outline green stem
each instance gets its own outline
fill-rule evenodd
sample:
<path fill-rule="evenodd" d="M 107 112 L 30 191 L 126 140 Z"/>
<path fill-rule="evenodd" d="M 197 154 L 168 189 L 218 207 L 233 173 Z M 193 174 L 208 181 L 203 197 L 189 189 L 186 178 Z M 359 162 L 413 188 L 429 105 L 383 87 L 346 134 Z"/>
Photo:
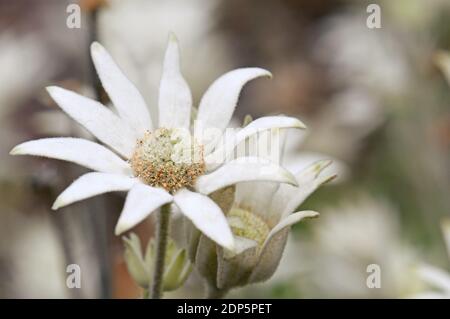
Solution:
<path fill-rule="evenodd" d="M 149 289 L 144 289 L 143 291 L 143 295 L 142 299 L 149 299 L 150 297 Z"/>
<path fill-rule="evenodd" d="M 206 299 L 220 299 L 224 297 L 228 293 L 228 289 L 220 289 L 208 283 L 206 286 Z"/>
<path fill-rule="evenodd" d="M 151 299 L 161 299 L 163 292 L 163 282 L 165 263 L 165 259 L 167 247 L 169 232 L 170 210 L 170 204 L 166 204 L 162 206 L 158 216 L 156 238 L 156 255 L 154 267 L 152 284 L 151 289 Z"/>

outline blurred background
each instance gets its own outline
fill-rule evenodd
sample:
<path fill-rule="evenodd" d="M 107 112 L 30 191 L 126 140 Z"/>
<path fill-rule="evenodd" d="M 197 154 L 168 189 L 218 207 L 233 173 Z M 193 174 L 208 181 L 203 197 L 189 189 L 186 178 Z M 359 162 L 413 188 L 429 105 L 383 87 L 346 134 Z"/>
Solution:
<path fill-rule="evenodd" d="M 26 140 L 47 136 L 91 136 L 58 109 L 46 93 L 45 86 L 58 85 L 107 102 L 93 70 L 89 56 L 89 45 L 94 40 L 101 42 L 140 90 L 150 105 L 156 104 L 161 65 L 169 30 L 177 33 L 182 51 L 182 70 L 197 102 L 210 83 L 225 71 L 242 66 L 260 66 L 274 73 L 272 81 L 254 81 L 245 88 L 237 109 L 237 122 L 249 113 L 255 117 L 280 113 L 297 116 L 308 125 L 307 133 L 289 140 L 289 151 L 313 157 L 319 154 L 334 159 L 340 176 L 337 181 L 320 189 L 301 206 L 321 212 L 319 219 L 294 227 L 278 272 L 266 283 L 232 291 L 231 297 L 300 298 L 402 298 L 419 295 L 435 289 L 418 271 L 423 264 L 430 264 L 448 272 L 450 262 L 441 225 L 450 215 L 450 88 L 445 76 L 450 82 L 450 59 L 442 52 L 450 49 L 450 2 L 446 0 L 398 0 L 394 1 L 320 0 L 239 1 L 235 0 L 81 0 L 0 0 L 0 298 L 137 298 L 142 293 L 129 277 L 122 255 L 122 240 L 112 234 L 124 197 L 120 194 L 104 194 L 52 213 L 51 206 L 56 197 L 83 169 L 68 163 L 29 157 L 13 157 L 8 154 L 13 146 Z M 185 287 L 167 295 L 174 297 L 202 297 L 202 287 L 194 272 Z M 68 289 L 66 285 L 66 266 L 73 263 L 81 266 L 81 289 Z M 366 286 L 368 264 L 378 264 L 381 269 L 381 289 L 371 289 Z M 381 9 L 381 28 L 369 29 L 366 24 L 369 3 L 377 3 Z M 76 2 L 81 8 L 81 28 L 67 28 L 68 6 Z M 147 239 L 154 233 L 151 220 L 135 229 L 142 239 Z"/>

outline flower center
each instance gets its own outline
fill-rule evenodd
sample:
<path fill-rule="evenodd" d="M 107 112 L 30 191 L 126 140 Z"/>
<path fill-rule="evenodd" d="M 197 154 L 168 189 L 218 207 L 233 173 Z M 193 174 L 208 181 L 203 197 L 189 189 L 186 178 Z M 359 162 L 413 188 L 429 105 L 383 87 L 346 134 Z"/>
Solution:
<path fill-rule="evenodd" d="M 232 208 L 227 215 L 227 218 L 230 226 L 233 233 L 238 236 L 247 238 L 256 241 L 260 246 L 263 244 L 269 233 L 270 229 L 266 222 L 257 215 L 246 210 L 239 208 Z"/>
<path fill-rule="evenodd" d="M 143 138 L 138 141 L 132 156 L 130 162 L 134 175 L 139 178 L 145 183 L 154 187 L 162 187 L 172 193 L 184 187 L 193 186 L 197 177 L 203 174 L 205 170 L 205 166 L 203 156 L 203 147 L 198 144 L 187 130 L 160 128 L 152 132 L 146 132 Z"/>

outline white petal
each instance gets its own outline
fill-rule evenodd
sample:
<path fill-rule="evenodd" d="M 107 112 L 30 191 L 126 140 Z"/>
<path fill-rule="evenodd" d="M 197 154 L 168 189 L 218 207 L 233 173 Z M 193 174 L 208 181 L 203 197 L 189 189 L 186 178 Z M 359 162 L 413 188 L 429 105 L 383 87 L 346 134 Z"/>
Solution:
<path fill-rule="evenodd" d="M 158 104 L 159 108 L 159 127 L 174 128 L 189 128 L 190 122 L 190 116 L 192 104 L 192 96 L 188 85 L 180 72 L 180 61 L 178 44 L 177 40 L 173 34 L 170 34 L 169 41 L 165 56 L 162 75 L 159 92 L 159 100 Z"/>
<path fill-rule="evenodd" d="M 249 279 L 250 284 L 266 280 L 271 277 L 276 270 L 280 262 L 287 240 L 289 232 L 289 226 L 305 217 L 313 217 L 318 214 L 314 212 L 300 212 L 292 215 L 277 225 L 269 234 L 262 247 L 258 264 L 254 267 L 251 275 Z"/>
<path fill-rule="evenodd" d="M 102 142 L 108 145 L 127 158 L 131 157 L 136 141 L 136 136 L 129 126 L 121 119 L 110 110 L 100 103 L 70 91 L 57 87 L 48 87 L 47 90 L 56 103 L 71 117 L 82 125 Z"/>
<path fill-rule="evenodd" d="M 274 236 L 279 232 L 288 227 L 292 225 L 301 221 L 302 219 L 307 218 L 314 218 L 319 216 L 319 213 L 314 211 L 301 211 L 291 214 L 284 218 L 271 230 L 266 239 L 265 242 L 266 243 Z"/>
<path fill-rule="evenodd" d="M 282 183 L 287 183 L 296 185 L 295 177 L 288 171 L 280 166 L 266 159 L 254 157 L 242 157 L 229 162 L 210 174 L 201 176 L 197 179 L 195 187 L 198 191 L 204 194 L 209 194 L 219 189 L 239 182 L 252 181 L 270 181 Z"/>
<path fill-rule="evenodd" d="M 320 164 L 329 162 L 327 160 L 316 165 L 316 174 L 313 178 L 310 174 L 310 171 L 307 171 L 296 178 L 299 185 L 298 190 L 295 194 L 289 201 L 286 205 L 282 213 L 282 218 L 290 214 L 302 204 L 304 200 L 312 194 L 317 188 L 326 183 L 334 179 L 337 175 L 332 175 L 328 173 L 323 175 L 319 174 L 327 167 Z"/>
<path fill-rule="evenodd" d="M 200 140 L 202 144 L 212 148 L 217 141 L 210 136 L 206 136 L 202 138 L 203 131 L 207 129 L 217 129 L 223 131 L 227 126 L 231 118 L 237 103 L 241 91 L 244 85 L 249 81 L 256 78 L 264 76 L 271 77 L 271 73 L 261 68 L 243 68 L 228 72 L 220 77 L 211 85 L 203 96 L 200 102 L 195 125 L 195 136 Z"/>
<path fill-rule="evenodd" d="M 264 281 L 272 277 L 278 267 L 286 245 L 289 233 L 289 229 L 284 228 L 282 231 L 277 232 L 275 236 L 271 236 L 270 240 L 266 241 L 260 252 L 259 259 L 256 265 L 252 269 L 251 275 L 248 279 L 248 283 L 255 283 L 259 282 Z"/>
<path fill-rule="evenodd" d="M 151 118 L 146 104 L 142 96 L 132 82 L 127 78 L 116 64 L 113 59 L 103 46 L 96 42 L 91 44 L 91 54 L 96 69 L 103 86 L 118 112 L 120 116 L 137 134 L 137 136 L 142 136 L 146 130 L 152 130 Z"/>
<path fill-rule="evenodd" d="M 300 204 L 321 185 L 333 179 L 337 175 L 325 174 L 321 173 L 331 164 L 331 160 L 323 160 L 312 164 L 296 175 L 296 180 L 298 183 L 298 187 L 294 187 L 284 184 L 281 185 L 272 200 L 268 219 L 272 222 L 277 222 L 280 218 L 285 217 L 297 209 Z"/>
<path fill-rule="evenodd" d="M 258 181 L 256 182 L 244 182 L 236 184 L 235 191 L 235 202 L 244 207 L 251 207 L 255 213 L 259 214 L 265 217 L 273 197 L 278 189 L 280 184 L 275 182 L 264 182 Z M 278 163 L 280 159 L 280 154 L 272 154 L 275 152 L 279 152 L 282 150 L 280 129 L 272 129 L 269 131 L 264 131 L 252 136 L 248 139 L 250 152 L 248 156 L 259 156 Z M 276 148 L 272 148 L 274 144 Z"/>
<path fill-rule="evenodd" d="M 207 196 L 183 189 L 174 194 L 174 201 L 184 215 L 191 220 L 194 225 L 209 238 L 221 246 L 231 250 L 234 249 L 234 239 L 226 218 L 220 208 Z"/>
<path fill-rule="evenodd" d="M 190 251 L 190 260 L 195 263 L 196 269 L 201 276 L 206 280 L 211 283 L 216 284 L 217 278 L 217 274 L 215 265 L 217 262 L 217 247 L 216 243 L 196 229 L 193 225 L 189 226 L 194 229 L 196 235 L 194 241 L 187 243 L 189 244 L 188 248 Z"/>
<path fill-rule="evenodd" d="M 313 152 L 299 152 L 297 151 L 293 153 L 289 153 L 285 154 L 285 158 L 282 162 L 284 167 L 286 167 L 289 171 L 294 172 L 299 172 L 307 167 L 313 163 L 322 160 L 330 159 L 330 155 Z M 333 182 L 333 183 L 345 181 L 349 176 L 350 172 L 348 165 L 341 161 L 333 157 L 331 165 L 327 167 L 325 172 L 332 172 L 338 176 Z"/>
<path fill-rule="evenodd" d="M 16 146 L 10 153 L 13 155 L 30 155 L 46 157 L 72 162 L 99 172 L 123 174 L 130 175 L 131 171 L 129 164 L 104 146 L 87 140 L 76 138 L 46 138 L 25 142 Z"/>
<path fill-rule="evenodd" d="M 277 128 L 272 128 L 272 129 L 263 131 L 251 136 L 244 141 L 241 142 L 237 150 L 238 152 L 236 156 L 238 157 L 247 156 L 255 156 L 264 158 L 272 161 L 276 163 L 281 163 L 281 156 L 283 151 L 284 137 L 285 135 L 281 129 Z M 238 154 L 241 149 L 247 148 L 246 145 L 248 141 L 248 155 L 246 152 L 244 155 Z"/>
<path fill-rule="evenodd" d="M 293 117 L 281 116 L 267 116 L 255 120 L 243 128 L 237 133 L 235 135 L 233 139 L 225 142 L 225 144 L 206 157 L 205 161 L 209 170 L 210 169 L 214 168 L 230 159 L 231 156 L 235 147 L 244 141 L 249 137 L 255 134 L 272 129 L 291 128 L 298 128 L 303 129 L 307 127 L 299 120 Z M 282 141 L 278 133 L 271 137 L 271 143 L 277 142 L 280 147 L 276 151 L 281 150 L 281 145 Z"/>
<path fill-rule="evenodd" d="M 92 135 L 82 127 L 74 128 L 74 124 L 72 119 L 58 109 L 53 108 L 44 111 L 36 112 L 30 120 L 34 131 L 43 136 L 56 137 L 67 136 L 69 132 L 78 137 L 87 139 L 92 141 L 93 137 Z"/>
<path fill-rule="evenodd" d="M 132 187 L 127 196 L 124 207 L 117 223 L 115 230 L 115 234 L 118 235 L 130 229 L 142 221 L 159 207 L 172 201 L 173 197 L 168 193 L 165 190 L 148 186 L 141 183 L 137 183 Z"/>
<path fill-rule="evenodd" d="M 244 237 L 236 236 L 234 236 L 235 240 L 235 249 L 232 253 L 239 254 L 249 249 L 257 246 L 259 244 L 255 241 Z"/>
<path fill-rule="evenodd" d="M 450 274 L 440 269 L 430 265 L 423 265 L 419 267 L 418 272 L 419 276 L 427 283 L 432 286 L 443 290 L 448 293 L 450 293 Z"/>
<path fill-rule="evenodd" d="M 235 251 L 231 251 L 224 249 L 218 249 L 216 258 L 217 262 L 217 273 L 216 277 L 217 281 L 217 287 L 221 289 L 226 289 L 241 286 L 247 281 L 248 276 L 259 260 L 259 251 L 257 243 L 254 241 L 243 237 L 235 236 L 235 244 L 236 246 Z"/>
<path fill-rule="evenodd" d="M 235 203 L 243 207 L 251 207 L 256 214 L 265 215 L 272 200 L 272 198 L 278 189 L 280 184 L 275 182 L 264 182 L 258 181 L 256 182 L 244 182 L 236 184 L 235 193 Z"/>
<path fill-rule="evenodd" d="M 102 173 L 96 172 L 92 172 L 81 176 L 76 180 L 58 196 L 52 207 L 53 210 L 55 210 L 81 200 L 83 200 L 97 195 L 115 191 L 128 191 L 138 181 L 137 179 L 117 174 Z"/>

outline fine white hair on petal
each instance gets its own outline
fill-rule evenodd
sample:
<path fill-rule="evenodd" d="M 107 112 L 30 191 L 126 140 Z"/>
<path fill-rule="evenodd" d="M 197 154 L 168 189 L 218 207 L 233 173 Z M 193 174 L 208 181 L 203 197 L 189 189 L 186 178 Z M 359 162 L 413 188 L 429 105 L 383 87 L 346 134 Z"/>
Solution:
<path fill-rule="evenodd" d="M 189 128 L 191 119 L 192 95 L 189 87 L 182 75 L 180 69 L 180 60 L 178 42 L 173 33 L 170 33 L 168 46 L 165 55 L 163 67 L 163 71 L 159 91 L 159 99 L 158 103 L 159 111 L 159 127 L 174 128 Z"/>
<path fill-rule="evenodd" d="M 204 152 L 209 153 L 213 149 L 218 140 L 217 136 L 213 137 L 203 136 L 204 130 L 213 129 L 223 131 L 228 125 L 237 104 L 240 93 L 244 85 L 249 81 L 256 78 L 265 76 L 270 77 L 272 76 L 269 71 L 259 68 L 241 68 L 226 73 L 220 77 L 207 89 L 200 102 L 194 129 L 195 135 L 206 148 Z"/>
<path fill-rule="evenodd" d="M 276 182 L 269 182 L 257 181 L 255 182 L 247 182 L 237 183 L 235 187 L 235 202 L 243 207 L 252 207 L 253 212 L 264 217 L 266 215 L 271 202 L 274 195 L 279 188 L 280 184 Z M 279 128 L 264 131 L 252 136 L 248 139 L 249 147 L 249 156 L 259 156 L 276 162 L 280 162 L 283 141 Z"/>
<path fill-rule="evenodd" d="M 162 189 L 149 186 L 141 183 L 136 183 L 131 189 L 128 194 L 122 211 L 115 229 L 115 234 L 119 235 L 135 226 L 142 221 L 162 205 L 172 202 L 173 198 L 169 193 Z"/>
<path fill-rule="evenodd" d="M 130 127 L 119 117 L 106 107 L 97 101 L 90 99 L 71 91 L 57 87 L 47 87 L 47 90 L 55 102 L 72 118 L 82 125 L 98 139 L 112 148 L 125 157 L 129 158 L 133 151 L 137 137 Z"/>
<path fill-rule="evenodd" d="M 235 147 L 250 137 L 260 132 L 264 132 L 272 129 L 291 128 L 305 129 L 306 127 L 301 121 L 293 117 L 283 116 L 267 116 L 256 119 L 236 133 L 232 140 L 219 147 L 212 153 L 206 157 L 205 161 L 208 166 L 208 169 L 213 169 L 220 165 L 222 161 L 228 161 Z M 276 141 L 281 142 L 280 138 L 278 136 Z M 275 137 L 271 140 L 275 142 Z M 277 149 L 277 155 L 279 152 Z"/>
<path fill-rule="evenodd" d="M 277 191 L 279 187 L 279 182 L 271 182 L 257 181 L 255 182 L 245 182 L 237 183 L 235 187 L 235 203 L 243 207 L 251 207 L 254 213 L 265 217 L 271 202 L 272 198 Z"/>
<path fill-rule="evenodd" d="M 310 165 L 299 173 L 295 177 L 299 187 L 294 187 L 290 185 L 284 184 L 281 185 L 273 197 L 267 216 L 272 222 L 276 222 L 281 218 L 286 216 L 295 211 L 300 204 L 313 192 L 321 185 L 334 178 L 335 175 L 321 175 L 325 168 L 326 168 L 331 164 L 331 160 L 320 160 Z"/>
<path fill-rule="evenodd" d="M 254 240 L 239 236 L 233 235 L 235 243 L 235 246 L 233 250 L 226 250 L 226 248 L 223 252 L 223 257 L 226 259 L 231 259 L 237 256 L 237 255 L 244 254 L 248 251 L 252 250 L 253 249 L 257 249 L 258 245 L 258 243 Z"/>
<path fill-rule="evenodd" d="M 308 211 L 300 212 L 293 214 L 274 227 L 268 235 L 261 249 L 258 263 L 253 267 L 252 272 L 249 278 L 250 282 L 257 282 L 266 280 L 271 277 L 277 268 L 284 250 L 287 240 L 290 226 L 295 223 L 306 217 L 314 217 L 318 215 L 316 212 Z"/>
<path fill-rule="evenodd" d="M 222 211 L 219 207 L 213 200 L 206 196 L 198 193 L 192 192 L 186 189 L 182 189 L 174 195 L 174 201 L 181 211 L 201 232 L 221 246 L 230 250 L 234 250 L 234 239 L 226 218 Z"/>
<path fill-rule="evenodd" d="M 94 142 L 83 139 L 66 137 L 68 138 L 46 138 L 25 142 L 14 147 L 9 154 L 16 155 L 30 155 L 39 156 L 62 160 L 72 162 L 77 164 L 99 172 L 122 174 L 127 175 L 131 175 L 131 169 L 128 163 L 126 162 L 110 150 L 103 146 Z"/>
<path fill-rule="evenodd" d="M 235 242 L 235 249 L 232 251 L 225 251 L 225 255 L 224 253 L 225 258 L 230 257 L 232 257 L 238 254 L 240 254 L 249 249 L 254 248 L 258 246 L 258 243 L 254 240 L 239 236 L 234 236 Z"/>
<path fill-rule="evenodd" d="M 296 179 L 299 183 L 298 189 L 288 202 L 285 205 L 281 215 L 282 218 L 289 215 L 299 207 L 318 187 L 331 181 L 336 177 L 336 175 L 330 174 L 319 174 L 330 164 L 318 168 L 317 175 L 311 180 L 305 179 L 303 182 L 301 178 Z"/>
<path fill-rule="evenodd" d="M 300 153 L 299 152 L 295 153 L 293 152 L 285 154 L 285 156 L 282 162 L 284 167 L 285 167 L 292 172 L 296 173 L 301 171 L 307 167 L 311 164 L 317 162 L 321 160 L 330 160 L 330 156 L 326 154 L 314 152 L 305 151 Z M 347 179 L 350 174 L 349 166 L 342 161 L 336 158 L 332 158 L 332 163 L 326 168 L 326 172 L 331 172 L 337 175 L 337 178 L 332 182 L 341 182 Z"/>
<path fill-rule="evenodd" d="M 211 173 L 199 177 L 196 182 L 195 189 L 201 193 L 205 194 L 209 194 L 219 189 L 239 182 L 254 181 L 270 181 L 297 185 L 295 178 L 289 171 L 271 161 L 262 158 L 254 157 L 242 157 L 227 163 Z"/>
<path fill-rule="evenodd" d="M 302 219 L 307 218 L 314 218 L 319 216 L 319 213 L 314 211 L 301 211 L 299 212 L 293 213 L 288 216 L 284 218 L 277 224 L 272 228 L 267 237 L 265 241 L 266 244 L 274 235 L 275 235 L 287 227 L 291 226 L 296 223 L 300 222 Z"/>
<path fill-rule="evenodd" d="M 92 172 L 83 175 L 76 180 L 58 196 L 51 209 L 55 210 L 73 203 L 79 201 L 98 195 L 115 191 L 128 191 L 135 183 L 140 182 L 135 178 L 122 175 L 96 172 Z"/>
<path fill-rule="evenodd" d="M 152 130 L 152 124 L 149 111 L 143 97 L 135 86 L 123 73 L 103 46 L 94 41 L 91 46 L 91 54 L 96 70 L 104 88 L 114 105 L 122 119 L 136 132 L 138 136 L 142 136 L 146 130 Z"/>

